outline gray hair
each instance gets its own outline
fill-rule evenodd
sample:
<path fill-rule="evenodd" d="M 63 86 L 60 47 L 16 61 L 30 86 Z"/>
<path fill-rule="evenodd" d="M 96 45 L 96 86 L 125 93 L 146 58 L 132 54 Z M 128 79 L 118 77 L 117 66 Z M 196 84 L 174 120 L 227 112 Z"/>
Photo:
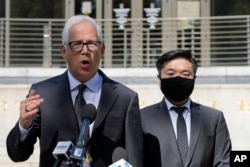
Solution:
<path fill-rule="evenodd" d="M 101 28 L 94 19 L 88 16 L 78 15 L 74 16 L 73 16 L 68 19 L 64 26 L 62 33 L 62 43 L 65 43 L 63 44 L 70 42 L 68 41 L 69 35 L 69 29 L 74 25 L 81 22 L 87 22 L 93 25 L 96 29 L 97 34 L 98 38 L 99 41 L 103 42 L 102 32 Z"/>

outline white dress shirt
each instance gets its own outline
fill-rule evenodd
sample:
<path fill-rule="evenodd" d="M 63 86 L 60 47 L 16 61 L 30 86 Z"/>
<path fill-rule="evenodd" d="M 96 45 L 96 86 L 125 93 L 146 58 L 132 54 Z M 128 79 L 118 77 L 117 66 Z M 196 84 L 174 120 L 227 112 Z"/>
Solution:
<path fill-rule="evenodd" d="M 186 108 L 182 114 L 183 114 L 184 119 L 186 123 L 187 132 L 188 140 L 188 145 L 190 145 L 190 139 L 191 123 L 191 117 L 190 104 L 191 100 L 189 99 L 183 106 L 187 107 Z M 177 139 L 177 120 L 178 114 L 172 109 L 170 108 L 175 107 L 177 106 L 175 106 L 169 102 L 166 98 L 164 98 L 168 109 L 169 111 L 170 116 L 174 130 L 176 137 Z"/>

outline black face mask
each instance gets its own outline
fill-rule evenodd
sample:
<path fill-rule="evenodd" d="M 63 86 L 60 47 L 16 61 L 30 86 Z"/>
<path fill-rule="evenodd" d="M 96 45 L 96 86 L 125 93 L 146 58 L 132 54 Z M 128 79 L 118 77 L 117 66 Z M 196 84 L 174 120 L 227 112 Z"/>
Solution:
<path fill-rule="evenodd" d="M 190 96 L 194 88 L 194 79 L 190 79 L 179 77 L 175 77 L 171 78 L 165 78 L 161 79 L 161 90 L 165 97 L 170 99 L 170 100 L 178 102 L 183 100 Z"/>

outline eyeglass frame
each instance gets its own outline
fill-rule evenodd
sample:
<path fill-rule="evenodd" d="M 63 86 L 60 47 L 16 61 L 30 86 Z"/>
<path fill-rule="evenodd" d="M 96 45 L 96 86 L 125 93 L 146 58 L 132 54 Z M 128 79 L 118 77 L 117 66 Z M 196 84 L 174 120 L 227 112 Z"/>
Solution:
<path fill-rule="evenodd" d="M 90 41 L 86 42 L 76 41 L 70 41 L 72 42 L 64 43 L 64 45 L 69 45 L 70 48 L 72 52 L 81 52 L 85 44 L 86 46 L 88 51 L 94 51 L 90 49 L 89 50 L 89 45 L 92 44 L 94 44 L 97 48 L 98 50 L 100 48 L 100 44 L 103 42 L 99 41 Z M 80 42 L 82 46 L 80 50 L 78 51 L 73 50 L 72 47 L 72 43 L 79 43 L 80 45 Z"/>

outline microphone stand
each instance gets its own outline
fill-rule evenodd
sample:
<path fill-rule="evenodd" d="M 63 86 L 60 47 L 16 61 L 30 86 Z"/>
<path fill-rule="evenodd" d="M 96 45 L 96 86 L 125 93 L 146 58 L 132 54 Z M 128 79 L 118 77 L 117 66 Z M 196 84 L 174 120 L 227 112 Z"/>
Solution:
<path fill-rule="evenodd" d="M 61 160 L 63 159 L 59 157 L 58 160 L 57 158 L 53 165 L 53 167 L 60 167 L 61 164 L 63 160 Z"/>
<path fill-rule="evenodd" d="M 77 146 L 77 145 L 73 147 L 70 157 L 70 165 L 72 165 L 72 167 L 81 166 L 79 167 L 84 167 L 85 161 L 85 157 L 86 151 L 85 147 L 81 146 Z"/>

